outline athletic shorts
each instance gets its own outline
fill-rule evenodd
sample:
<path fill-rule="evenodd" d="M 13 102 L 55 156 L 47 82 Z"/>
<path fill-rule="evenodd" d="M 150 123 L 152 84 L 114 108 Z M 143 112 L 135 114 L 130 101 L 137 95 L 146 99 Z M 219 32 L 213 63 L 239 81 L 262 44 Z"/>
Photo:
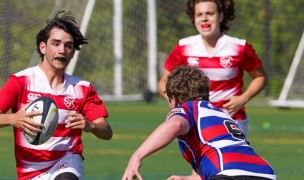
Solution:
<path fill-rule="evenodd" d="M 51 169 L 44 173 L 36 177 L 31 179 L 32 180 L 53 180 L 56 176 L 65 172 L 69 172 L 74 174 L 77 176 L 79 180 L 82 180 L 83 178 L 83 161 L 81 157 L 77 154 L 69 154 L 65 156 L 54 165 Z"/>

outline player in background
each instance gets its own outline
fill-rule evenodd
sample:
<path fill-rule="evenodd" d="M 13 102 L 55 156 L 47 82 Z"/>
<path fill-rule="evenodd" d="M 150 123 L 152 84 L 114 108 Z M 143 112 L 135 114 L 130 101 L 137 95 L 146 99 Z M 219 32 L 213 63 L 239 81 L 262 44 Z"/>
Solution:
<path fill-rule="evenodd" d="M 229 22 L 234 19 L 234 4 L 233 0 L 188 0 L 187 5 L 187 12 L 194 26 L 199 34 L 181 39 L 166 60 L 164 66 L 164 71 L 159 81 L 158 88 L 159 93 L 166 99 L 165 88 L 167 77 L 175 67 L 183 64 L 189 66 L 195 66 L 200 68 L 208 77 L 210 81 L 210 102 L 230 115 L 239 125 L 246 136 L 248 135 L 248 118 L 246 114 L 244 105 L 252 98 L 260 92 L 266 85 L 267 81 L 267 77 L 261 61 L 250 44 L 245 40 L 230 36 L 224 33 L 229 29 Z M 243 74 L 245 70 L 252 79 L 246 90 L 242 93 L 243 85 Z"/>
<path fill-rule="evenodd" d="M 127 166 L 124 174 L 121 180 L 130 180 L 134 178 L 143 179 L 139 172 L 143 159 L 148 156 L 163 148 L 177 138 L 180 150 L 184 158 L 192 167 L 195 172 L 199 175 L 199 179 L 210 180 L 235 180 L 239 179 L 246 180 L 265 180 L 276 179 L 272 168 L 268 162 L 255 153 L 253 149 L 246 140 L 245 136 L 233 119 L 215 106 L 208 102 L 209 96 L 209 84 L 207 76 L 200 70 L 196 67 L 181 66 L 174 69 L 168 77 L 166 85 L 166 92 L 171 110 L 167 113 L 166 121 L 157 127 L 132 155 Z"/>
<path fill-rule="evenodd" d="M 245 111 L 245 104 L 262 90 L 267 85 L 267 77 L 262 63 L 252 46 L 246 40 L 232 37 L 224 33 L 229 30 L 229 24 L 235 17 L 234 0 L 187 0 L 187 13 L 198 34 L 193 36 L 187 37 L 180 40 L 165 62 L 163 73 L 159 81 L 158 88 L 159 93 L 166 99 L 165 88 L 167 77 L 175 67 L 183 64 L 189 66 L 195 66 L 200 68 L 208 77 L 210 81 L 210 96 L 209 101 L 231 116 L 236 122 L 242 130 L 245 135 L 248 136 L 248 118 Z M 252 79 L 247 88 L 243 88 L 243 77 L 245 70 Z M 194 180 L 193 176 L 172 176 L 169 180 L 184 180 L 189 179 Z M 194 177 L 197 173 L 193 172 Z"/>
<path fill-rule="evenodd" d="M 1 113 L 5 113 L 10 110 L 14 113 L 18 112 L 21 116 L 10 116 L 7 118 L 0 119 L 0 127 L 13 126 L 14 131 L 17 178 L 19 180 L 31 179 L 32 180 L 47 180 L 45 179 L 56 180 L 66 179 L 73 180 L 79 180 L 83 179 L 83 144 L 81 138 L 83 132 L 90 132 L 100 139 L 109 140 L 112 138 L 112 130 L 106 119 L 108 117 L 108 113 L 104 104 L 90 82 L 81 79 L 77 77 L 66 74 L 65 70 L 73 57 L 76 50 L 80 50 L 80 46 L 88 43 L 86 38 L 82 35 L 76 23 L 74 16 L 70 12 L 60 11 L 55 13 L 53 18 L 48 20 L 46 26 L 37 33 L 36 40 L 37 50 L 41 58 L 42 62 L 35 67 L 31 67 L 11 75 L 0 91 L 0 109 Z M 32 123 L 24 114 L 24 106 L 41 96 L 47 96 L 52 98 L 58 106 L 59 112 L 59 119 L 57 128 L 50 140 L 40 145 L 35 146 L 28 143 L 22 135 L 22 131 L 36 133 L 41 124 Z"/>

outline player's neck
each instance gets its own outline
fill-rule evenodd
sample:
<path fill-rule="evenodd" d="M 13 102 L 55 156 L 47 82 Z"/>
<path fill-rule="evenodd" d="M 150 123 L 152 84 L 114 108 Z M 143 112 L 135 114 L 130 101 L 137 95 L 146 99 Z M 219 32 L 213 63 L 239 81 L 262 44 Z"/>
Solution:
<path fill-rule="evenodd" d="M 41 63 L 39 66 L 45 74 L 49 82 L 51 88 L 55 91 L 56 91 L 62 88 L 64 83 L 64 72 L 60 71 L 57 71 L 50 68 L 45 68 Z"/>
<path fill-rule="evenodd" d="M 204 44 L 206 49 L 209 53 L 211 53 L 215 50 L 216 46 L 216 45 L 218 41 L 222 35 L 223 34 L 217 34 L 217 35 L 210 38 L 202 38 Z"/>

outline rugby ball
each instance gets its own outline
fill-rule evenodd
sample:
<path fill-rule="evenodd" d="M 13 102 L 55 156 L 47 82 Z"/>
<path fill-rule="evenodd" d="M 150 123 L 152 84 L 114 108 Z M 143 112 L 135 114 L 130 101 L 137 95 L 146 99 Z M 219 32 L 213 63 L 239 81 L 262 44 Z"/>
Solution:
<path fill-rule="evenodd" d="M 35 122 L 43 124 L 45 126 L 41 129 L 42 131 L 34 135 L 29 134 L 24 131 L 23 130 L 23 135 L 28 143 L 32 144 L 33 145 L 39 145 L 44 143 L 50 139 L 54 132 L 57 126 L 58 122 L 58 117 L 59 117 L 57 105 L 55 103 L 50 97 L 43 96 L 38 98 L 29 104 L 25 111 L 28 112 L 40 111 L 42 114 L 34 116 L 31 117 L 31 120 L 35 121 Z"/>

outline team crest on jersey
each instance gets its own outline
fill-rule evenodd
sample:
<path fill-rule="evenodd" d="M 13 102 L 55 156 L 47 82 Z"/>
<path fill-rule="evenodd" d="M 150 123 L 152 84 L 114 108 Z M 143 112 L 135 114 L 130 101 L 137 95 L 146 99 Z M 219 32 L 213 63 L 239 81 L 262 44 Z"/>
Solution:
<path fill-rule="evenodd" d="M 176 114 L 183 113 L 181 114 L 185 114 L 184 109 L 182 108 L 176 108 L 172 110 L 167 114 L 166 119 L 168 119 L 172 116 Z"/>
<path fill-rule="evenodd" d="M 231 57 L 221 57 L 220 59 L 220 63 L 223 67 L 228 68 L 232 66 L 232 62 L 233 58 Z"/>
<path fill-rule="evenodd" d="M 29 103 L 42 96 L 40 95 L 42 94 L 31 93 L 30 92 L 27 96 L 27 102 Z"/>
<path fill-rule="evenodd" d="M 195 57 L 188 57 L 187 62 L 188 62 L 188 66 L 198 66 L 199 64 L 199 58 Z"/>
<path fill-rule="evenodd" d="M 69 109 L 73 109 L 71 108 L 75 107 L 76 102 L 76 98 L 72 98 L 66 97 L 64 98 L 64 102 L 65 106 Z"/>

